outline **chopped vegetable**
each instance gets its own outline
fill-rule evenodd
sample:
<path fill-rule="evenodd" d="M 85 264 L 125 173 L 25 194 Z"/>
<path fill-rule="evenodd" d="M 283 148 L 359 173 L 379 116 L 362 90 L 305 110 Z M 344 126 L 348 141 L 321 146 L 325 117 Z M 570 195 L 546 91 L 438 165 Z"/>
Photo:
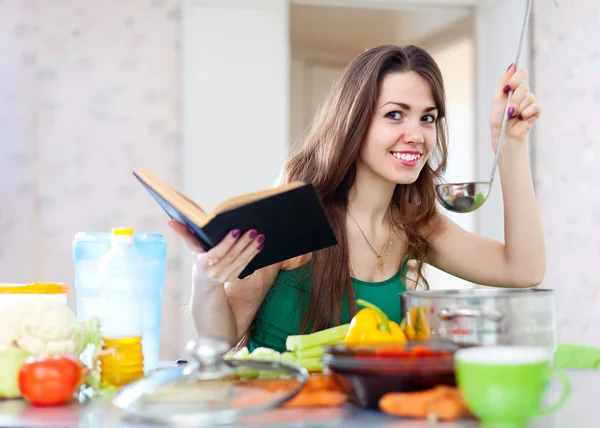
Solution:
<path fill-rule="evenodd" d="M 225 358 L 229 359 L 277 361 L 285 362 L 299 365 L 305 368 L 310 372 L 318 372 L 322 371 L 321 357 L 324 353 L 324 346 L 343 342 L 345 336 L 350 326 L 346 324 L 306 335 L 289 335 L 286 341 L 287 352 L 280 353 L 272 349 L 261 347 L 255 349 L 250 353 L 247 347 L 245 347 L 232 354 L 228 354 Z M 260 374 L 254 371 L 244 371 L 244 376 L 248 375 L 249 379 L 255 376 L 266 378 L 271 375 L 267 373 Z"/>
<path fill-rule="evenodd" d="M 324 353 L 324 347 L 322 346 L 317 346 L 313 347 L 300 349 L 297 349 L 294 353 L 297 357 L 302 358 L 320 358 Z"/>
<path fill-rule="evenodd" d="M 461 418 L 471 416 L 463 400 L 460 392 L 457 388 L 446 386 L 437 386 L 437 387 L 424 391 L 404 393 L 387 393 L 379 400 L 379 407 L 383 412 L 401 417 L 429 419 L 447 421 L 453 421 Z"/>
<path fill-rule="evenodd" d="M 86 362 L 87 368 L 84 372 L 83 384 L 87 389 L 88 395 L 109 394 L 114 393 L 114 388 L 108 388 L 102 387 L 100 380 L 98 356 L 101 350 L 101 338 L 100 321 L 95 318 L 82 322 L 78 321 L 76 316 L 64 303 L 48 300 L 31 299 L 15 302 L 0 312 L 0 346 L 11 346 L 15 345 L 34 356 L 47 357 L 64 354 L 71 355 L 76 359 L 81 359 L 83 351 L 89 351 L 90 359 Z"/>
<path fill-rule="evenodd" d="M 284 407 L 335 407 L 341 405 L 347 400 L 347 396 L 343 393 L 339 391 L 327 390 L 322 391 L 316 391 L 304 392 L 302 391 L 285 404 Z"/>
<path fill-rule="evenodd" d="M 318 372 L 322 371 L 322 365 L 320 356 L 315 358 L 300 358 L 296 360 L 296 364 L 297 364 L 305 368 L 307 371 L 312 372 Z"/>
<path fill-rule="evenodd" d="M 376 306 L 361 299 L 358 299 L 357 304 L 365 307 L 354 316 L 351 322 L 350 327 L 345 337 L 344 342 L 347 346 L 356 346 L 383 343 L 406 342 L 406 337 L 398 324 L 390 320 L 384 312 Z"/>
<path fill-rule="evenodd" d="M 427 323 L 423 308 L 413 307 L 409 309 L 409 316 L 403 320 L 403 328 L 407 338 L 410 340 L 429 340 L 431 333 L 431 331 Z"/>
<path fill-rule="evenodd" d="M 0 344 L 9 345 L 13 343 L 35 355 L 45 356 L 64 353 L 77 354 L 81 351 L 82 337 L 83 333 L 75 315 L 65 304 L 56 301 L 32 299 L 20 301 L 14 303 L 0 312 L 0 323 L 2 327 L 0 334 Z"/>
<path fill-rule="evenodd" d="M 49 406 L 63 404 L 72 399 L 76 390 L 81 386 L 83 365 L 80 361 L 68 355 L 55 355 L 51 357 L 28 357 L 21 366 L 18 379 L 19 387 L 24 398 L 31 404 L 41 406 Z"/>
<path fill-rule="evenodd" d="M 289 351 L 296 351 L 300 349 L 312 348 L 325 345 L 330 345 L 343 342 L 344 339 L 350 327 L 349 323 L 334 327 L 309 334 L 301 335 L 289 335 L 286 341 L 286 349 Z"/>
<path fill-rule="evenodd" d="M 330 407 L 339 406 L 347 400 L 347 396 L 331 376 L 320 374 L 311 374 L 307 382 L 297 395 L 293 397 L 290 401 L 286 402 L 283 407 Z M 251 380 L 244 385 L 254 388 L 260 391 L 279 392 L 284 392 L 291 391 L 297 385 L 295 381 L 269 380 L 262 381 L 256 380 Z M 266 399 L 261 396 L 261 401 Z"/>
<path fill-rule="evenodd" d="M 311 374 L 306 384 L 298 394 L 284 405 L 284 407 L 333 407 L 341 405 L 347 400 L 347 396 L 337 383 L 332 376 L 323 374 Z"/>
<path fill-rule="evenodd" d="M 272 349 L 263 347 L 257 348 L 251 353 L 245 347 L 232 354 L 228 354 L 225 359 L 268 361 L 278 361 L 287 363 L 300 365 L 310 372 L 322 371 L 322 367 L 320 357 L 314 358 L 305 358 L 297 357 L 291 352 L 280 353 Z M 245 379 L 251 379 L 255 378 L 264 379 L 273 379 L 282 378 L 278 371 L 262 370 L 261 371 L 243 368 L 238 370 L 237 374 Z"/>
<path fill-rule="evenodd" d="M 388 346 L 377 348 L 374 351 L 377 356 L 384 357 L 390 357 L 394 359 L 409 358 L 417 357 L 418 358 L 425 357 L 452 358 L 452 353 L 445 350 L 434 350 L 426 346 L 421 345 L 412 347 L 407 349 L 406 344 L 402 345 L 392 346 Z"/>
<path fill-rule="evenodd" d="M 24 349 L 14 346 L 4 346 L 0 348 L 0 399 L 5 398 L 17 398 L 21 397 L 21 392 L 18 383 L 18 376 L 21 366 L 30 354 Z"/>

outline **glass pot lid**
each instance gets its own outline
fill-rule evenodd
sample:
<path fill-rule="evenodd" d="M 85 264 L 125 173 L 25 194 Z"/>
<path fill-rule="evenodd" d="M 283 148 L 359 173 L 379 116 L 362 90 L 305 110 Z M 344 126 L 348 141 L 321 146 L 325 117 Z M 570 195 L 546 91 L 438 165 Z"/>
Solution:
<path fill-rule="evenodd" d="M 117 392 L 113 399 L 113 404 L 130 416 L 150 422 L 165 424 L 192 424 L 196 426 L 207 424 L 212 425 L 233 423 L 241 418 L 277 407 L 294 397 L 307 382 L 309 375 L 306 369 L 297 365 L 275 361 L 227 360 L 225 356 L 231 346 L 222 339 L 213 337 L 200 337 L 189 342 L 186 348 L 189 364 L 172 368 L 160 369 L 149 375 L 124 386 Z"/>

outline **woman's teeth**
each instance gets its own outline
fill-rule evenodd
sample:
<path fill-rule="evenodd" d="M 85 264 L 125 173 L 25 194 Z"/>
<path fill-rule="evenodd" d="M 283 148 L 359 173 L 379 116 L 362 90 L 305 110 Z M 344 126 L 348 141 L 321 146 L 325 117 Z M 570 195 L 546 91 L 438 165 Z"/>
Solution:
<path fill-rule="evenodd" d="M 418 160 L 421 156 L 421 154 L 409 153 L 395 152 L 391 152 L 392 155 L 398 159 L 406 161 L 413 161 Z"/>

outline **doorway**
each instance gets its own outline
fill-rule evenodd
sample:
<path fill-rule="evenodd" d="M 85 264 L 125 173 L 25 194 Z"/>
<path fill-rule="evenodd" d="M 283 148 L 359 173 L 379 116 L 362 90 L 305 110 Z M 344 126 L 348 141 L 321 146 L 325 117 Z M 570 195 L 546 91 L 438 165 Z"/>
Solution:
<path fill-rule="evenodd" d="M 310 124 L 320 104 L 349 62 L 370 47 L 383 44 L 417 45 L 428 50 L 436 60 L 442 72 L 446 88 L 449 133 L 448 140 L 449 152 L 448 167 L 445 177 L 448 181 L 474 180 L 476 175 L 475 124 L 475 67 L 472 12 L 458 9 L 403 10 L 397 11 L 351 7 L 292 4 L 290 12 L 291 68 L 290 89 L 290 133 L 292 144 L 299 142 L 303 132 Z M 426 266 L 426 275 L 432 289 L 472 288 L 473 284 L 445 273 L 431 266 Z M 467 231 L 475 232 L 476 224 L 473 216 L 445 213 Z"/>

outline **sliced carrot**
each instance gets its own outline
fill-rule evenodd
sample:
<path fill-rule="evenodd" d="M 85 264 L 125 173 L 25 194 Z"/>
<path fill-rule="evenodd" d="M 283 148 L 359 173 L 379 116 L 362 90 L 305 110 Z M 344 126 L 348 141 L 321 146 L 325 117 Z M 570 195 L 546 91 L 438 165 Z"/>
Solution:
<path fill-rule="evenodd" d="M 300 392 L 284 405 L 284 407 L 331 407 L 338 406 L 346 401 L 347 397 L 332 375 L 318 374 L 311 374 L 307 382 Z M 247 392 L 241 396 L 235 399 L 232 405 L 235 407 L 241 407 L 253 404 L 258 404 L 267 400 L 268 393 L 272 399 L 279 395 L 278 393 L 286 393 L 296 388 L 298 383 L 294 380 L 264 380 L 255 379 L 243 382 L 243 388 L 247 391 L 254 391 L 249 394 Z"/>
<path fill-rule="evenodd" d="M 283 406 L 286 407 L 335 407 L 340 405 L 346 401 L 347 397 L 342 392 L 330 390 L 324 390 L 320 391 L 302 391 Z"/>

